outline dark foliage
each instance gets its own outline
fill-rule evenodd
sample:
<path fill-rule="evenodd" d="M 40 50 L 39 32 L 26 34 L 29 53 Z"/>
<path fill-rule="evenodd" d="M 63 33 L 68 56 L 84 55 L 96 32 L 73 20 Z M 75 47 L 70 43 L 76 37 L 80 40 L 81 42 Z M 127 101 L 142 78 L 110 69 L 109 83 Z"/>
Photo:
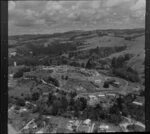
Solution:
<path fill-rule="evenodd" d="M 14 74 L 14 76 L 12 77 L 17 78 L 18 78 L 22 77 L 24 72 L 29 72 L 30 70 L 30 68 L 26 67 L 24 67 L 20 69 Z"/>
<path fill-rule="evenodd" d="M 52 83 L 54 85 L 58 87 L 60 86 L 59 83 L 60 82 L 56 79 L 50 76 L 49 76 L 47 81 L 48 83 Z"/>

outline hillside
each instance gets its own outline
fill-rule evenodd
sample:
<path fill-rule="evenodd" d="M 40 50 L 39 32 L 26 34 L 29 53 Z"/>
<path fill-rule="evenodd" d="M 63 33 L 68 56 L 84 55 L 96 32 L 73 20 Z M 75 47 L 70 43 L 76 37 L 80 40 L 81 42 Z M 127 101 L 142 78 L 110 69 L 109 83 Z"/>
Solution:
<path fill-rule="evenodd" d="M 42 64 L 46 65 L 57 64 L 72 64 L 74 62 L 78 62 L 77 64 L 84 64 L 83 67 L 92 56 L 96 57 L 97 59 L 106 61 L 110 65 L 113 57 L 118 57 L 123 56 L 126 54 L 130 54 L 132 55 L 128 61 L 126 61 L 126 65 L 130 67 L 134 70 L 138 72 L 139 75 L 142 82 L 144 82 L 144 66 L 145 50 L 144 52 L 145 44 L 145 29 L 131 29 L 113 30 L 104 30 L 82 31 L 73 31 L 62 33 L 49 34 L 41 35 L 17 35 L 9 37 L 9 54 L 16 50 L 18 56 L 14 56 L 9 59 L 9 65 L 14 65 L 12 64 L 15 60 L 20 65 L 25 64 L 29 65 L 31 62 L 35 64 Z M 66 57 L 62 59 L 62 57 L 65 54 Z"/>

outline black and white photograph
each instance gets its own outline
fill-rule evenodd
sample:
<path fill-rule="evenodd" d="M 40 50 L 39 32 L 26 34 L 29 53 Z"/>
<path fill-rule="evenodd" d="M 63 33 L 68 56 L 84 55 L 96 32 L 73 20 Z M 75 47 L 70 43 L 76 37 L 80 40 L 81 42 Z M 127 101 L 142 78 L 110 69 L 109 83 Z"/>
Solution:
<path fill-rule="evenodd" d="M 12 0 L 8 2 L 8 134 L 59 133 L 92 133 L 125 132 L 145 132 L 145 54 L 145 44 L 146 0 L 50 0 L 19 0 Z"/>

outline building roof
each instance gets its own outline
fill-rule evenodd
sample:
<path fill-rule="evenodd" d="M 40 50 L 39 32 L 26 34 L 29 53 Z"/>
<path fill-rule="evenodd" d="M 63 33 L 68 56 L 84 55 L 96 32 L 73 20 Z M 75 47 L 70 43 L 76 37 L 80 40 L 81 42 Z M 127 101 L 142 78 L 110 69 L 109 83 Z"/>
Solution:
<path fill-rule="evenodd" d="M 97 96 L 93 95 L 89 95 L 90 98 L 95 98 Z"/>
<path fill-rule="evenodd" d="M 109 126 L 107 125 L 100 125 L 99 128 L 102 129 L 109 129 Z"/>
<path fill-rule="evenodd" d="M 102 97 L 106 96 L 104 95 L 106 94 L 100 94 L 97 96 Z"/>
<path fill-rule="evenodd" d="M 86 119 L 83 123 L 88 125 L 91 121 L 90 119 Z"/>
<path fill-rule="evenodd" d="M 135 101 L 134 101 L 131 103 L 141 106 L 143 106 L 143 103 Z"/>

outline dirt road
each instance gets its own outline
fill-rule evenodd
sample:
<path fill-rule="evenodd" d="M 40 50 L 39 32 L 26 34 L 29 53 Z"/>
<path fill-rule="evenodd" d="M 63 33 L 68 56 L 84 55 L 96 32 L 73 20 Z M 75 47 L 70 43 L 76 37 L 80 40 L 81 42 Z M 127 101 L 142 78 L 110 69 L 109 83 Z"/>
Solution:
<path fill-rule="evenodd" d="M 8 124 L 8 134 L 17 134 L 17 131 L 13 128 L 11 124 Z"/>

